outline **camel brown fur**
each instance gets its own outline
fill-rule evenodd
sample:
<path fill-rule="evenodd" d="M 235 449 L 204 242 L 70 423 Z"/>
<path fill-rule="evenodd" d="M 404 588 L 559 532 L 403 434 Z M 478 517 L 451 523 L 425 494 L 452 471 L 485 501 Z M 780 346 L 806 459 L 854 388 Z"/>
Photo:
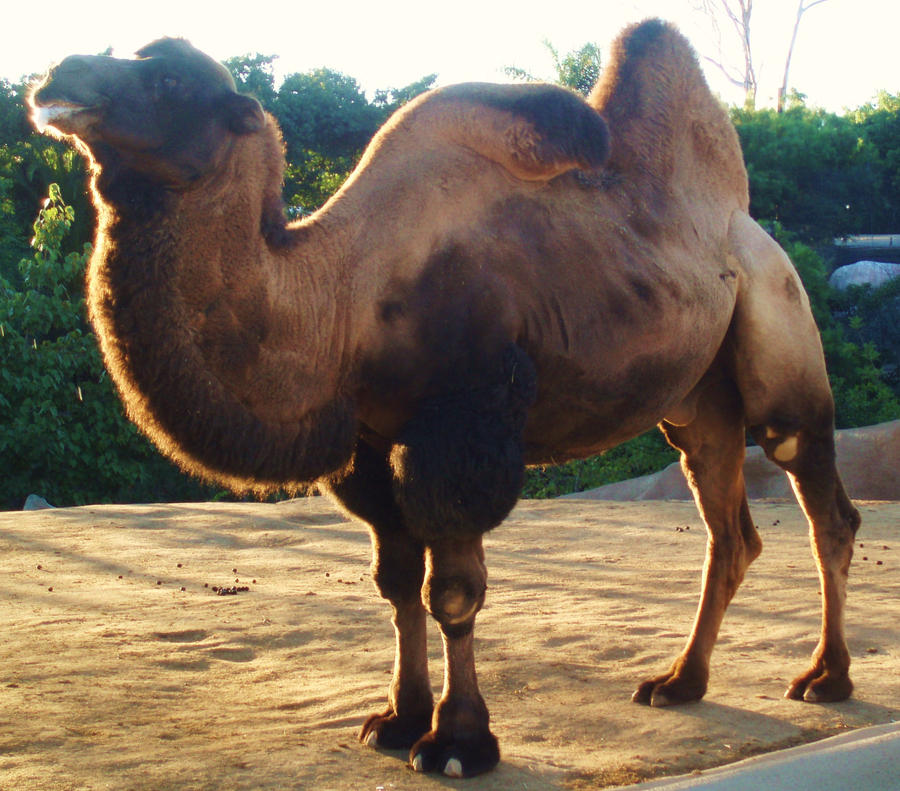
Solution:
<path fill-rule="evenodd" d="M 31 97 L 35 117 L 89 155 L 100 228 L 88 275 L 89 308 L 106 363 L 133 419 L 162 449 L 189 470 L 243 490 L 318 483 L 372 529 L 375 585 L 392 606 L 398 651 L 386 709 L 365 721 L 360 737 L 370 745 L 409 749 L 412 768 L 458 776 L 490 770 L 500 757 L 474 673 L 473 626 L 487 589 L 482 534 L 502 522 L 520 494 L 524 466 L 596 454 L 658 424 L 677 449 L 709 534 L 700 605 L 686 647 L 666 673 L 640 683 L 633 700 L 658 706 L 700 699 L 706 691 L 711 653 L 724 612 L 761 544 L 748 510 L 741 465 L 747 431 L 789 475 L 807 516 L 822 582 L 823 632 L 809 669 L 791 683 L 787 696 L 808 701 L 840 701 L 852 692 L 841 616 L 857 517 L 834 466 L 833 406 L 820 343 L 803 288 L 785 253 L 749 218 L 747 180 L 735 131 L 708 90 L 687 41 L 662 22 L 650 21 L 624 30 L 589 101 L 551 85 L 464 85 L 438 89 L 407 104 L 378 133 L 351 178 L 323 209 L 304 221 L 286 224 L 279 200 L 284 155 L 278 129 L 253 98 L 238 95 L 226 70 L 181 40 L 162 40 L 145 47 L 135 60 L 73 56 L 56 67 Z M 425 639 L 428 612 L 438 621 L 446 648 L 442 697 L 433 703 Z"/>

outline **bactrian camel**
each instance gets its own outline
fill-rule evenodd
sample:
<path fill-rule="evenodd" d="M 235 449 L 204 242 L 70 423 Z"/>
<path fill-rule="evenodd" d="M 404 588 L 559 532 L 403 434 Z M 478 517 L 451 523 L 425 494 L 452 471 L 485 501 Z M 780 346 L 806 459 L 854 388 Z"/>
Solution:
<path fill-rule="evenodd" d="M 525 465 L 590 456 L 658 425 L 676 449 L 709 533 L 701 599 L 686 647 L 666 672 L 640 683 L 632 699 L 655 707 L 700 699 L 707 689 L 710 657 L 724 611 L 762 545 L 748 508 L 741 468 L 747 433 L 787 472 L 811 526 L 811 542 L 821 575 L 822 635 L 808 668 L 791 683 L 786 696 L 813 702 L 844 700 L 852 690 L 842 619 L 853 537 L 860 520 L 835 471 L 832 400 L 819 338 L 802 285 L 784 252 L 748 215 L 748 182 L 735 130 L 706 85 L 691 48 L 678 32 L 656 20 L 623 31 L 589 100 L 556 86 L 467 84 L 433 90 L 402 107 L 377 134 L 350 179 L 319 212 L 288 224 L 281 201 L 283 146 L 276 123 L 253 98 L 238 93 L 226 69 L 182 40 L 159 39 L 128 60 L 73 55 L 56 66 L 30 98 L 35 118 L 88 155 L 99 227 L 88 274 L 89 311 L 106 363 L 133 420 L 183 468 L 238 489 L 262 490 L 316 483 L 372 530 L 374 584 L 392 606 L 398 651 L 386 709 L 367 718 L 359 736 L 368 745 L 407 749 L 414 770 L 466 777 L 495 767 L 500 756 L 474 670 L 473 625 L 485 599 L 486 569 L 481 536 L 504 520 L 520 495 Z M 441 699 L 434 703 L 426 656 L 426 614 L 437 620 L 444 642 L 445 677 Z"/>

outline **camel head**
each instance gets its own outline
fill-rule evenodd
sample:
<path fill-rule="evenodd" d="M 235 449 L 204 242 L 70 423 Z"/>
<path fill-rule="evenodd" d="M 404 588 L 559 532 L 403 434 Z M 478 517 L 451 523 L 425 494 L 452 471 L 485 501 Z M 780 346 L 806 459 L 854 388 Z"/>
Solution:
<path fill-rule="evenodd" d="M 232 77 L 223 66 L 180 39 L 163 38 L 142 48 L 134 59 L 73 55 L 56 65 L 28 97 L 34 123 L 39 128 L 79 143 L 104 170 L 123 168 L 139 174 L 151 181 L 171 188 L 184 187 L 212 171 L 220 164 L 234 137 L 258 131 L 265 125 L 265 116 L 257 100 L 237 93 Z"/>

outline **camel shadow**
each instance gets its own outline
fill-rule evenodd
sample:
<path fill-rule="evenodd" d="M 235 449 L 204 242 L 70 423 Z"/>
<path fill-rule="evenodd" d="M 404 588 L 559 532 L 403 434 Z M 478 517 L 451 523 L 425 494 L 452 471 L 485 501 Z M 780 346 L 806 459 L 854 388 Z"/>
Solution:
<path fill-rule="evenodd" d="M 837 703 L 815 704 L 817 709 L 832 714 L 832 724 L 800 726 L 792 715 L 792 707 L 814 705 L 795 701 L 783 701 L 785 708 L 783 716 L 751 711 L 747 709 L 713 701 L 702 701 L 669 708 L 647 710 L 670 720 L 671 732 L 678 733 L 678 720 L 696 719 L 708 724 L 710 732 L 737 730 L 735 723 L 740 722 L 740 733 L 733 743 L 724 743 L 695 758 L 657 764 L 653 768 L 622 765 L 611 758 L 609 767 L 589 770 L 559 763 L 541 764 L 529 759 L 513 744 L 510 755 L 501 757 L 501 762 L 492 772 L 465 781 L 467 791 L 504 791 L 523 788 L 562 789 L 598 787 L 633 783 L 722 766 L 741 760 L 813 742 L 875 722 L 889 722 L 900 718 L 900 708 L 853 698 Z M 459 788 L 459 780 L 433 774 L 423 776 L 421 788 Z M 379 750 L 384 755 L 405 762 L 408 755 L 406 751 Z"/>

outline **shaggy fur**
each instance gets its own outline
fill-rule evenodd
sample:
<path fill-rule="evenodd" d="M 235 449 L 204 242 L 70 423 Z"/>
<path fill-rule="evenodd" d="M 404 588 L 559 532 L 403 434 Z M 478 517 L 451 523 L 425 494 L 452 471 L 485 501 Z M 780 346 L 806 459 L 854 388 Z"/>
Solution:
<path fill-rule="evenodd" d="M 818 334 L 797 274 L 779 246 L 749 217 L 747 180 L 735 130 L 707 87 L 689 45 L 672 27 L 654 20 L 624 30 L 589 101 L 555 86 L 460 85 L 431 91 L 399 110 L 375 137 L 350 179 L 318 213 L 300 223 L 286 223 L 279 198 L 284 161 L 279 130 L 254 99 L 237 94 L 226 70 L 182 40 L 162 40 L 142 49 L 137 60 L 74 56 L 60 63 L 30 98 L 37 118 L 89 154 L 100 227 L 87 281 L 90 310 L 106 363 L 133 420 L 167 453 L 189 470 L 245 490 L 318 483 L 372 529 L 375 585 L 392 606 L 398 651 L 386 710 L 368 717 L 359 736 L 368 744 L 409 748 L 413 769 L 469 776 L 493 768 L 500 755 L 476 680 L 472 629 L 485 597 L 487 574 L 481 536 L 507 516 L 521 489 L 524 465 L 592 455 L 657 425 L 676 448 L 710 534 L 700 604 L 686 647 L 664 674 L 640 682 L 633 700 L 658 706 L 699 699 L 706 691 L 710 657 L 725 609 L 761 545 L 748 508 L 741 468 L 747 429 L 789 475 L 809 522 L 823 590 L 822 635 L 808 670 L 793 680 L 787 696 L 808 701 L 840 700 L 852 691 L 842 617 L 852 541 L 859 520 L 834 467 L 833 406 Z M 445 689 L 435 705 L 428 672 L 427 613 L 439 623 L 445 647 Z"/>

